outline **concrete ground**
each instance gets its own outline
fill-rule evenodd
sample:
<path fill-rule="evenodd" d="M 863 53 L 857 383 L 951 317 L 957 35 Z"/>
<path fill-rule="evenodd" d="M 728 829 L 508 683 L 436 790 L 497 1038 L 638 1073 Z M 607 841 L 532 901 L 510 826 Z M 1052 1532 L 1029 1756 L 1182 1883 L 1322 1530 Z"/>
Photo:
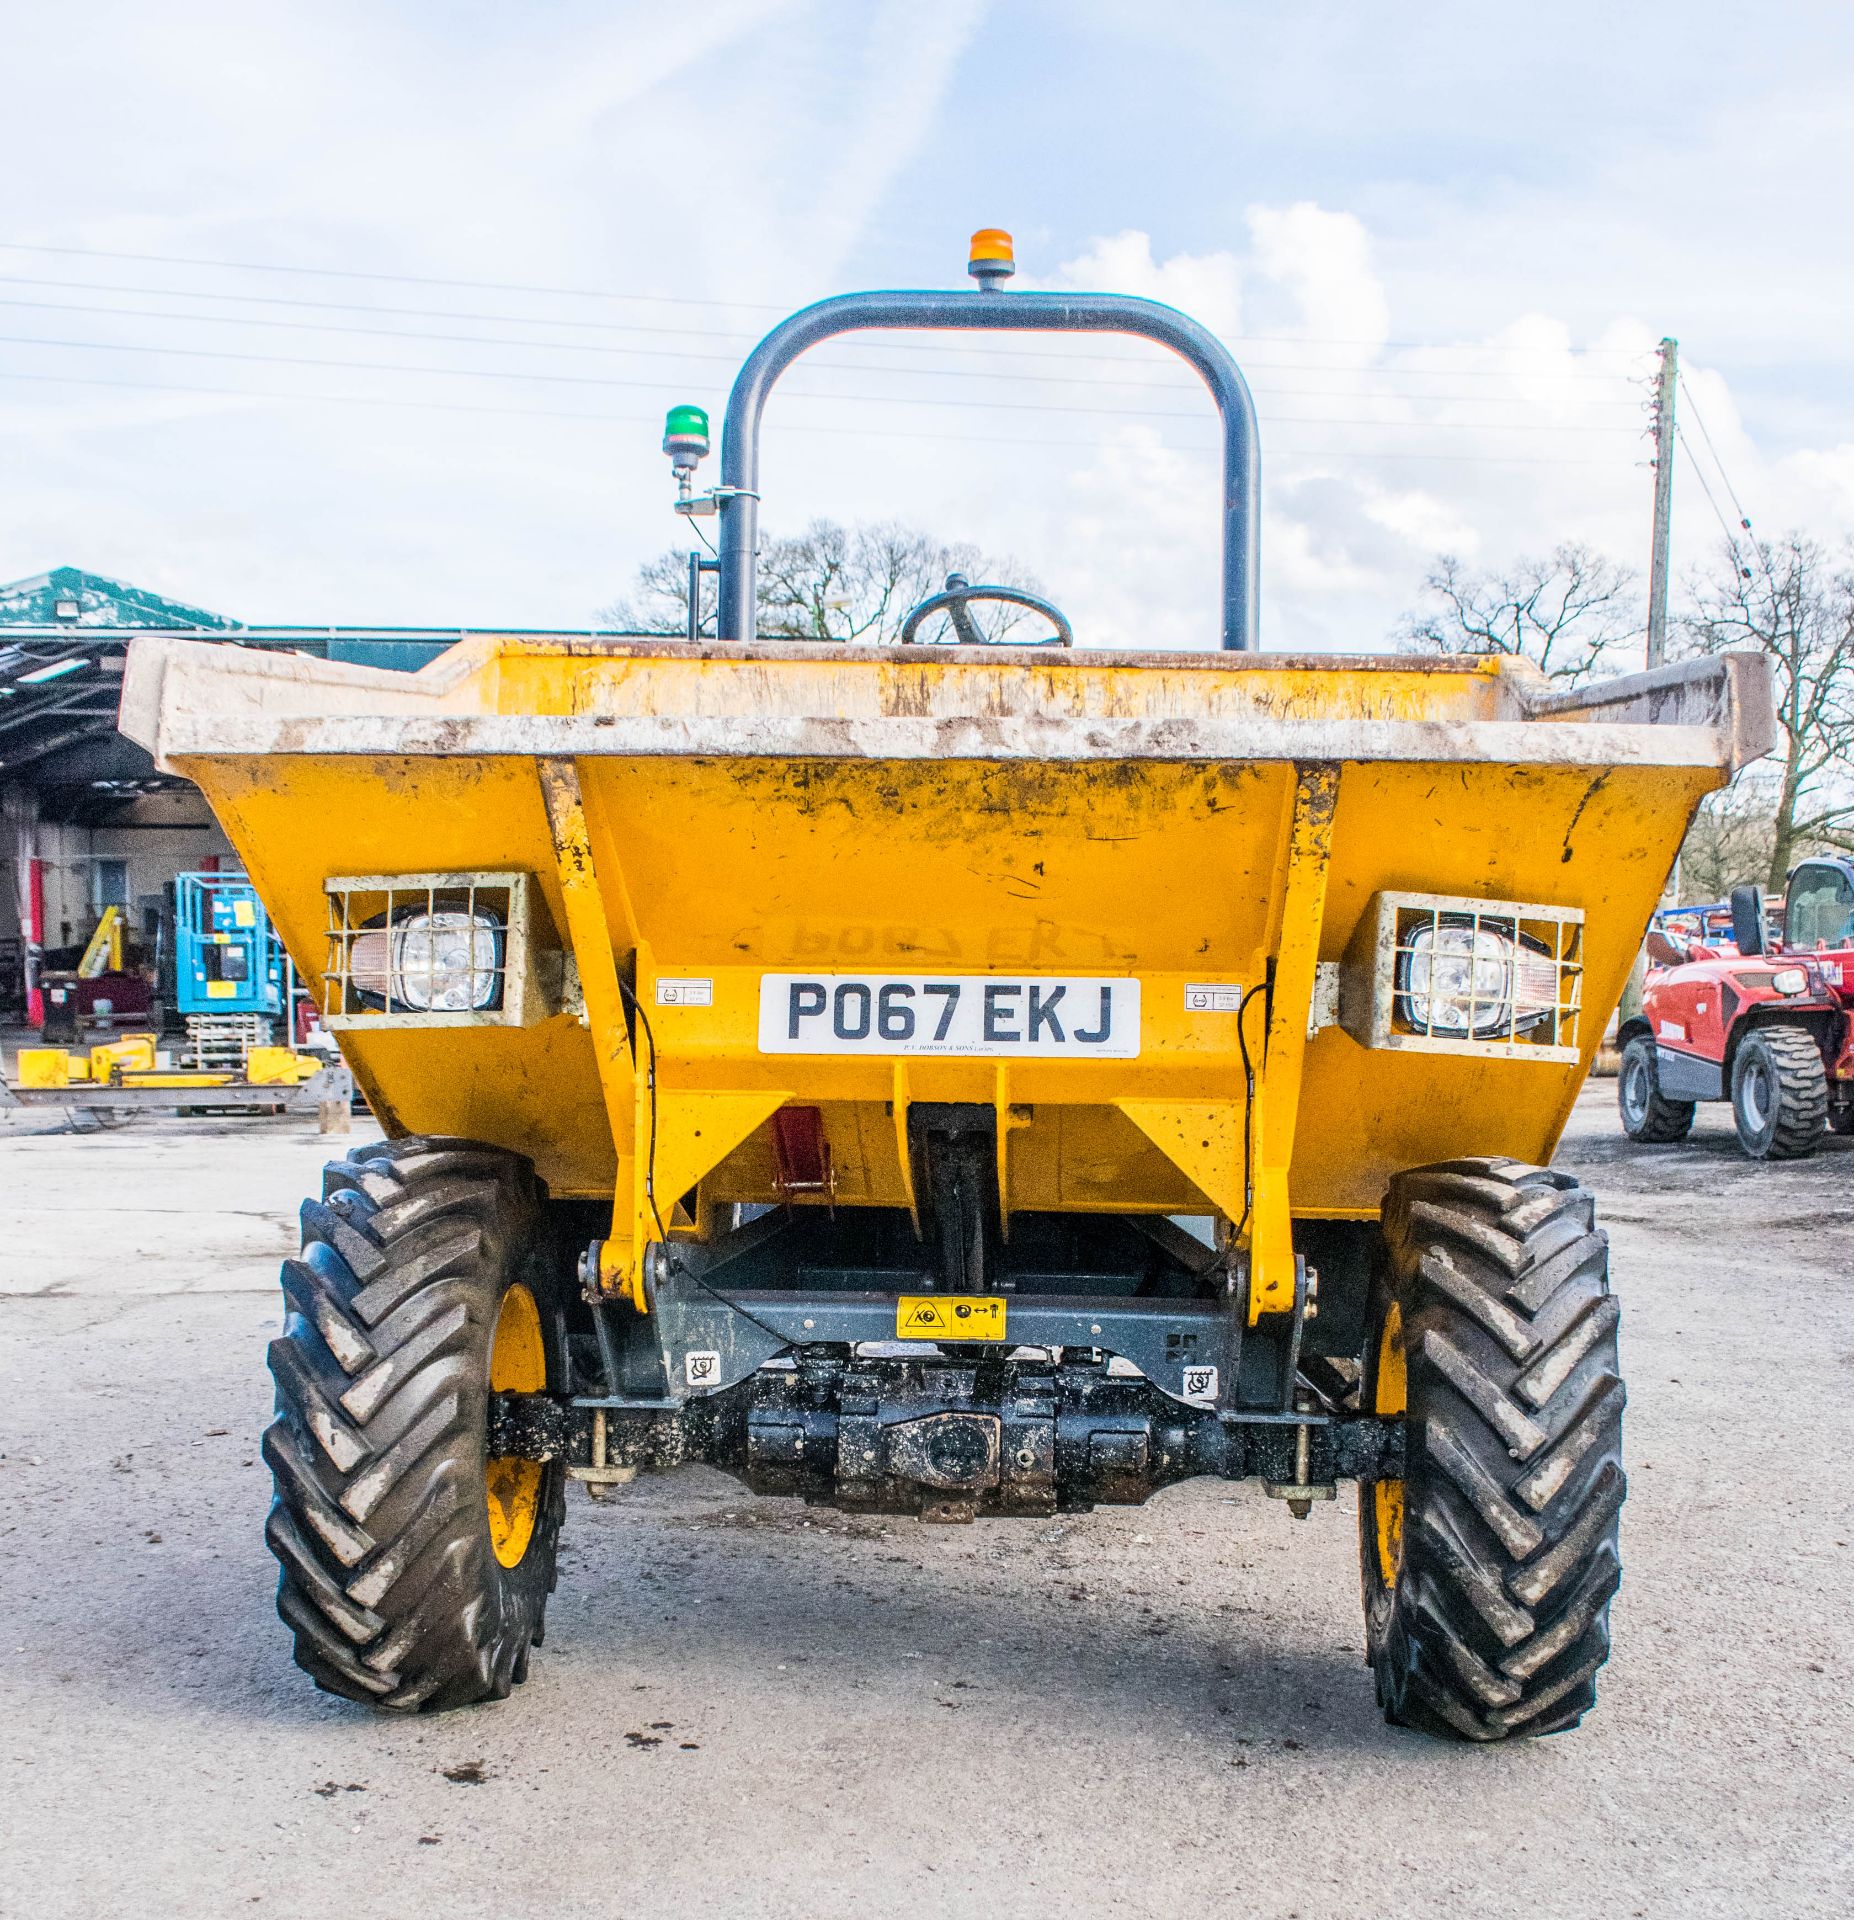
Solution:
<path fill-rule="evenodd" d="M 717 1475 L 690 1469 L 596 1507 L 572 1495 L 560 1589 L 531 1682 L 505 1704 L 430 1720 L 383 1720 L 319 1694 L 291 1665 L 263 1542 L 264 1343 L 278 1323 L 273 1273 L 325 1149 L 305 1121 L 161 1122 L 87 1135 L 0 1130 L 0 1910 L 6 1916 L 639 1916 L 1190 1915 L 1842 1916 L 1854 1910 L 1854 1508 L 1846 1462 L 1854 1446 L 1854 1141 L 1833 1140 L 1808 1164 L 1757 1168 L 1741 1160 L 1722 1108 L 1679 1150 L 1630 1148 L 1600 1082 L 1584 1098 L 1562 1158 L 1592 1181 L 1613 1239 L 1631 1397 L 1625 1583 L 1599 1709 L 1581 1732 L 1497 1751 L 1451 1748 L 1381 1725 L 1363 1664 L 1351 1502 L 1297 1524 L 1255 1490 L 1192 1484 L 1135 1511 L 960 1529 L 844 1518 L 754 1499 Z"/>

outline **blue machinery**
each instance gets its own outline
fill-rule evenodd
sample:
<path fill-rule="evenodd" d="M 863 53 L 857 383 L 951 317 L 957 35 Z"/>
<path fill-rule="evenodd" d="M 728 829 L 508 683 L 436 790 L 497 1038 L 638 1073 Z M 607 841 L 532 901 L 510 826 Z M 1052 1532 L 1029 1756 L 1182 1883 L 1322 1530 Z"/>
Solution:
<path fill-rule="evenodd" d="M 189 872 L 175 878 L 175 990 L 177 1011 L 184 1015 L 234 1014 L 279 1017 L 283 1014 L 287 963 L 280 940 L 251 882 L 240 873 Z"/>

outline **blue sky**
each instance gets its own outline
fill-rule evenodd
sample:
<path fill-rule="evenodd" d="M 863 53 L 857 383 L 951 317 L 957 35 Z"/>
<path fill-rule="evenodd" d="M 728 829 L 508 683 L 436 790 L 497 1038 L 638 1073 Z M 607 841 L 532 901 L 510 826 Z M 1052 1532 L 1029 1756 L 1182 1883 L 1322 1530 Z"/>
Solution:
<path fill-rule="evenodd" d="M 859 284 L 958 285 L 970 228 L 1011 227 L 1027 285 L 1108 285 L 1184 304 L 1224 333 L 1251 373 L 1264 416 L 1263 633 L 1276 647 L 1378 646 L 1439 548 L 1492 566 L 1574 536 L 1642 566 L 1650 502 L 1639 385 L 1663 332 L 1681 337 L 1694 456 L 1729 518 L 1728 481 L 1761 533 L 1797 526 L 1835 542 L 1854 529 L 1849 12 L 1825 6 L 1277 7 L 970 0 L 598 6 L 112 5 L 12 12 L 9 113 L 0 134 L 1 577 L 77 563 L 256 620 L 583 625 L 651 552 L 680 543 L 654 422 L 678 396 L 721 407 L 732 360 L 781 307 Z M 765 523 L 891 515 L 1015 559 L 1099 642 L 1208 645 L 1214 630 L 1213 436 L 1208 402 L 1148 350 L 924 351 L 918 346 L 835 348 L 783 389 L 768 418 Z M 1677 472 L 1677 554 L 1694 562 L 1719 541 L 1718 522 L 1684 454 Z"/>

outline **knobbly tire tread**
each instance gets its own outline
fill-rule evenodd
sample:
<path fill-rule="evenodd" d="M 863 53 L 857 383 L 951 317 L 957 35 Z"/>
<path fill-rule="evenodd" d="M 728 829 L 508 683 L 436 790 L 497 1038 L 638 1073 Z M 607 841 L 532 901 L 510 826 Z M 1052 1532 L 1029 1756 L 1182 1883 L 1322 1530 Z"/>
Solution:
<path fill-rule="evenodd" d="M 1479 1158 L 1398 1174 L 1383 1206 L 1383 1259 L 1375 1282 L 1365 1404 L 1369 1406 L 1379 1329 L 1393 1300 L 1402 1314 L 1408 1389 L 1402 1561 L 1394 1588 L 1381 1582 L 1371 1485 L 1360 1485 L 1360 1533 L 1369 1661 L 1387 1721 L 1451 1739 L 1488 1742 L 1567 1730 L 1595 1703 L 1595 1675 L 1609 1655 L 1608 1604 L 1619 1583 L 1618 1516 L 1626 1487 L 1619 1456 L 1624 1391 L 1617 1359 L 1617 1307 L 1607 1283 L 1607 1237 L 1595 1229 L 1592 1199 L 1570 1175 L 1509 1160 Z"/>
<path fill-rule="evenodd" d="M 1628 1043 L 1618 1077 L 1618 1100 L 1620 1106 L 1627 1079 L 1630 1057 L 1640 1048 L 1646 1051 L 1645 1069 L 1648 1079 L 1649 1097 L 1643 1121 L 1638 1128 L 1630 1129 L 1625 1109 L 1623 1115 L 1624 1132 L 1637 1143 L 1647 1145 L 1673 1144 L 1687 1139 L 1694 1123 L 1697 1104 L 1691 1101 L 1669 1101 L 1660 1095 L 1654 1041 L 1639 1036 Z"/>
<path fill-rule="evenodd" d="M 526 1676 L 529 1647 L 540 1643 L 564 1510 L 564 1475 L 557 1462 L 545 1468 L 532 1540 L 515 1569 L 501 1567 L 489 1537 L 485 1475 L 489 1350 L 504 1287 L 520 1279 L 534 1291 L 550 1341 L 549 1378 L 559 1378 L 548 1307 L 560 1284 L 532 1167 L 520 1156 L 461 1140 L 418 1137 L 361 1146 L 325 1169 L 322 1197 L 303 1203 L 301 1256 L 284 1264 L 285 1327 L 268 1349 L 278 1411 L 261 1444 L 275 1487 L 265 1536 L 280 1564 L 277 1610 L 294 1633 L 296 1662 L 325 1690 L 384 1709 L 427 1712 L 504 1696 Z"/>
<path fill-rule="evenodd" d="M 1783 1160 L 1807 1157 L 1814 1152 L 1829 1123 L 1827 1083 L 1820 1051 L 1813 1036 L 1802 1027 L 1773 1025 L 1756 1028 L 1742 1043 L 1734 1062 L 1732 1104 L 1735 1123 L 1739 1113 L 1738 1089 L 1739 1065 L 1750 1048 L 1761 1045 L 1770 1056 L 1775 1083 L 1776 1113 L 1771 1138 L 1761 1153 L 1745 1141 L 1742 1125 L 1739 1129 L 1740 1145 L 1756 1159 Z"/>

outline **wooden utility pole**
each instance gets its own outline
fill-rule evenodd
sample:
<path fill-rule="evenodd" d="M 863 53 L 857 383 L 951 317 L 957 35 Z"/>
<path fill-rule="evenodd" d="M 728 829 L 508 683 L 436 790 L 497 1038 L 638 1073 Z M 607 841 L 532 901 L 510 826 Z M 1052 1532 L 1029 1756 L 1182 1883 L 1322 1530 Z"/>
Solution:
<path fill-rule="evenodd" d="M 1675 443 L 1675 398 L 1678 373 L 1677 340 L 1666 336 L 1660 343 L 1660 363 L 1654 401 L 1655 471 L 1654 515 L 1650 565 L 1646 663 L 1650 670 L 1663 664 L 1665 655 L 1673 471 Z"/>

